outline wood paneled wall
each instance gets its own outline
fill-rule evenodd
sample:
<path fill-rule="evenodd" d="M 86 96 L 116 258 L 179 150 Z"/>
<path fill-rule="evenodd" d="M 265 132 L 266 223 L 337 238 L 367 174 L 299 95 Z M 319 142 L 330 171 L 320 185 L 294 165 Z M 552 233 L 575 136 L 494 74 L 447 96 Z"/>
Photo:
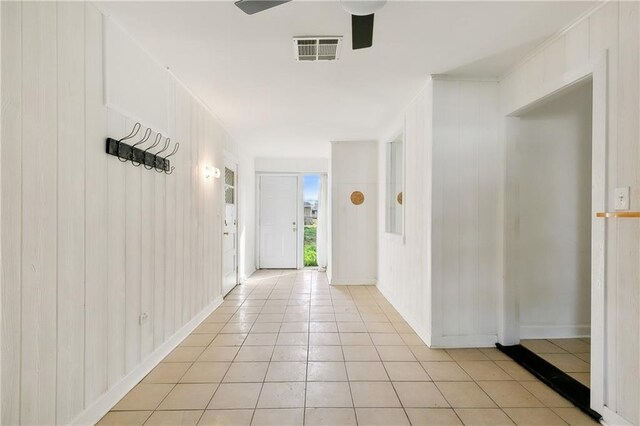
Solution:
<path fill-rule="evenodd" d="M 500 277 L 499 237 L 501 228 L 499 203 L 502 175 L 499 165 L 501 150 L 498 126 L 498 84 L 491 81 L 468 81 L 434 79 L 433 102 L 432 181 L 432 281 L 433 309 L 432 342 L 437 346 L 484 346 L 494 344 L 496 336 L 496 305 L 497 287 Z"/>
<path fill-rule="evenodd" d="M 502 185 L 505 158 L 500 134 L 487 136 L 499 144 L 478 145 L 484 122 L 496 119 L 482 115 L 498 109 L 496 125 L 487 126 L 484 130 L 502 132 L 505 123 L 499 118 L 532 102 L 553 86 L 597 60 L 606 52 L 608 56 L 607 185 L 609 210 L 613 209 L 614 188 L 630 186 L 631 190 L 631 210 L 640 210 L 640 27 L 640 3 L 611 1 L 606 3 L 561 34 L 551 39 L 500 80 L 498 101 L 492 94 L 482 100 L 466 91 L 464 82 L 434 81 L 432 99 L 433 123 L 418 115 L 418 131 L 426 125 L 426 148 L 412 147 L 412 118 L 416 111 L 416 103 L 411 104 L 404 115 L 407 125 L 406 246 L 381 238 L 379 264 L 380 288 L 418 331 L 424 325 L 422 336 L 436 345 L 438 333 L 444 346 L 481 344 L 483 335 L 488 344 L 495 333 L 496 312 L 494 299 L 499 296 L 492 282 L 501 287 L 503 262 L 502 246 L 504 221 Z M 617 418 L 608 418 L 613 423 L 624 420 L 636 425 L 640 419 L 640 388 L 636 385 L 640 367 L 640 222 L 632 220 L 611 220 L 607 222 L 606 296 L 606 388 L 605 404 Z M 420 206 L 410 194 L 417 190 L 433 203 L 424 205 L 424 214 L 433 225 L 413 223 L 411 217 Z M 415 174 L 410 163 L 414 155 L 433 165 L 432 176 Z M 409 241 L 409 236 L 417 232 L 431 240 L 425 249 Z M 424 253 L 423 270 L 420 280 L 420 261 L 407 262 L 411 253 Z M 430 307 L 413 306 L 419 297 Z M 432 315 L 432 323 L 421 315 Z M 426 186 L 420 189 L 420 178 Z"/>
<path fill-rule="evenodd" d="M 346 142 L 333 142 L 331 148 L 331 200 L 330 204 L 331 212 L 331 283 L 343 285 L 358 284 L 375 284 L 377 277 L 377 256 L 378 176 L 377 172 L 378 160 L 378 148 L 375 141 L 348 141 Z M 358 206 L 352 203 L 350 197 L 355 190 L 364 193 L 364 202 Z"/>
<path fill-rule="evenodd" d="M 607 177 L 608 209 L 613 210 L 614 203 L 613 196 L 615 187 L 631 187 L 631 210 L 640 210 L 640 50 L 640 3 L 611 1 L 546 45 L 504 78 L 500 83 L 501 111 L 508 113 L 528 103 L 550 83 L 598 58 L 607 50 L 608 56 L 608 76 Z M 640 222 L 636 220 L 609 220 L 607 224 L 606 251 L 606 353 L 605 406 L 632 424 L 637 424 L 640 419 L 640 390 L 637 379 L 640 374 L 640 293 L 638 284 L 640 280 Z"/>
<path fill-rule="evenodd" d="M 431 345 L 431 318 L 432 314 L 431 293 L 431 200 L 431 170 L 432 104 L 433 82 L 429 81 L 428 85 L 416 96 L 408 106 L 402 117 L 384 138 L 379 142 L 379 161 L 378 174 L 380 178 L 379 193 L 379 219 L 378 287 L 403 316 L 427 343 Z M 405 160 L 403 202 L 405 235 L 404 240 L 385 235 L 386 145 L 400 130 L 404 130 L 404 144 Z"/>
<path fill-rule="evenodd" d="M 223 128 L 195 98 L 175 80 L 170 81 L 167 103 L 169 136 L 182 145 L 172 161 L 176 171 L 170 176 L 119 162 L 116 157 L 105 154 L 105 138 L 126 136 L 135 122 L 103 104 L 103 15 L 89 2 L 1 2 L 2 101 L 2 424 L 67 424 L 141 364 L 151 353 L 221 295 L 221 180 L 206 180 L 201 173 L 205 165 L 223 168 L 223 147 L 232 144 Z M 149 319 L 140 326 L 139 319 L 142 312 L 148 313 Z"/>
<path fill-rule="evenodd" d="M 501 190 L 500 153 L 500 139 L 498 129 L 498 83 L 493 81 L 456 80 L 434 77 L 404 112 L 406 154 L 405 163 L 405 239 L 388 238 L 380 226 L 379 286 L 384 293 L 429 344 L 436 347 L 492 346 L 496 340 L 496 309 L 497 287 L 500 277 L 499 239 L 501 226 L 498 201 Z M 380 164 L 380 177 L 384 179 L 384 166 Z M 379 157 L 384 160 L 384 142 Z"/>
<path fill-rule="evenodd" d="M 327 173 L 329 168 L 329 159 L 321 157 L 293 158 L 284 158 L 258 157 L 255 160 L 255 168 L 256 172 L 277 173 Z"/>

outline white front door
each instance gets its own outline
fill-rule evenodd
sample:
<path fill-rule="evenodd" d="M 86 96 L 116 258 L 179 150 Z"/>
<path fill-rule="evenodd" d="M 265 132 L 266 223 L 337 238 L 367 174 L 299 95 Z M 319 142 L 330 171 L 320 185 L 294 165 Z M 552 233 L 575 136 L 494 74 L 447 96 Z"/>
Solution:
<path fill-rule="evenodd" d="M 223 295 L 225 295 L 230 291 L 238 284 L 237 231 L 237 165 L 230 162 L 225 162 L 224 181 L 224 202 L 225 207 L 223 225 Z"/>
<path fill-rule="evenodd" d="M 260 176 L 260 231 L 259 264 L 260 268 L 297 268 L 297 241 L 298 191 L 298 176 Z"/>

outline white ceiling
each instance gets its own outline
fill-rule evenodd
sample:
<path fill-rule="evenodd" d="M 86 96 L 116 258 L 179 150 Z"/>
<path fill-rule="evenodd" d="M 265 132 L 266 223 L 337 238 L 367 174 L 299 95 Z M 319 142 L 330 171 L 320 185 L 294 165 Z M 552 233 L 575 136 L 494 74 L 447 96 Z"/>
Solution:
<path fill-rule="evenodd" d="M 101 8 L 115 19 L 158 60 L 172 71 L 210 106 L 233 137 L 256 156 L 316 156 L 327 155 L 331 140 L 377 139 L 387 132 L 400 112 L 425 83 L 428 75 L 448 73 L 483 76 L 499 76 L 543 40 L 571 22 L 593 4 L 585 2 L 390 2 L 375 15 L 374 48 L 351 51 L 350 18 L 337 1 L 313 2 L 296 0 L 252 16 L 246 15 L 229 2 L 108 2 L 100 4 Z M 340 61 L 328 63 L 298 63 L 293 60 L 292 37 L 302 35 L 343 35 L 344 39 Z"/>

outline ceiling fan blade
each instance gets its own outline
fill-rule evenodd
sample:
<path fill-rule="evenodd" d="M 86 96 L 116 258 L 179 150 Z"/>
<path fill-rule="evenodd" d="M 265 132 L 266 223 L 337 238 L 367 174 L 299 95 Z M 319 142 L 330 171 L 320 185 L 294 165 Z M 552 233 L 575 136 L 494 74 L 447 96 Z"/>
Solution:
<path fill-rule="evenodd" d="M 368 48 L 372 46 L 373 38 L 374 14 L 364 16 L 352 15 L 352 47 L 355 51 L 357 49 Z"/>
<path fill-rule="evenodd" d="M 239 0 L 235 2 L 235 5 L 247 14 L 251 15 L 271 8 L 288 2 L 292 0 Z"/>

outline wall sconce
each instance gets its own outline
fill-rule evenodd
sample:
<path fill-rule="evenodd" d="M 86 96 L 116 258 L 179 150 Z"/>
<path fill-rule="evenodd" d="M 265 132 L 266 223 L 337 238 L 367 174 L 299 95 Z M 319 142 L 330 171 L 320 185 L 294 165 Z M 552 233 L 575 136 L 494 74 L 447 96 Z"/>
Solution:
<path fill-rule="evenodd" d="M 205 166 L 204 172 L 204 176 L 206 179 L 210 179 L 212 177 L 217 178 L 215 179 L 220 178 L 221 174 L 221 172 L 219 168 L 209 166 Z"/>

